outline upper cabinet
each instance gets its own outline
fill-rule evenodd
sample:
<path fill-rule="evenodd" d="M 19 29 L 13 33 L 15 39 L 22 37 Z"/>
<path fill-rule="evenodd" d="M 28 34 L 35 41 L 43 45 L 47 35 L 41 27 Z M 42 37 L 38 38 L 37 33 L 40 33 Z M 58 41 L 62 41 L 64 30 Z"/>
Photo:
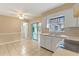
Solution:
<path fill-rule="evenodd" d="M 74 7 L 73 12 L 74 10 L 74 15 L 75 17 L 79 17 L 79 3 L 77 4 L 75 4 Z"/>

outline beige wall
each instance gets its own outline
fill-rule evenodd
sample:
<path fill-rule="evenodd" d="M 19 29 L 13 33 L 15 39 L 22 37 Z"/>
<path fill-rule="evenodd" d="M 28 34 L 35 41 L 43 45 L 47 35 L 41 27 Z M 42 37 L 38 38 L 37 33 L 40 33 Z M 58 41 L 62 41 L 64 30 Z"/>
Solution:
<path fill-rule="evenodd" d="M 0 33 L 13 33 L 20 32 L 20 25 L 21 21 L 17 18 L 6 16 L 0 16 Z"/>
<path fill-rule="evenodd" d="M 76 3 L 64 3 L 64 4 L 55 8 L 51 8 L 51 9 L 44 12 L 41 14 L 44 16 L 56 13 L 62 11 L 66 9 L 72 8 L 75 4 Z"/>

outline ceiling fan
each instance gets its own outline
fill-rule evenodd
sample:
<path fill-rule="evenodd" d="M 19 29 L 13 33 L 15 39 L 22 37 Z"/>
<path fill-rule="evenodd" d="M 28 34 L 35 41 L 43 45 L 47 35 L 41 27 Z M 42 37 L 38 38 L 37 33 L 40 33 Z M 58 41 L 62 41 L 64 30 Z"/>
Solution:
<path fill-rule="evenodd" d="M 9 11 L 8 13 L 13 16 L 16 17 L 18 17 L 20 19 L 30 19 L 34 16 L 30 13 L 27 13 L 23 11 L 14 9 L 14 10 Z"/>

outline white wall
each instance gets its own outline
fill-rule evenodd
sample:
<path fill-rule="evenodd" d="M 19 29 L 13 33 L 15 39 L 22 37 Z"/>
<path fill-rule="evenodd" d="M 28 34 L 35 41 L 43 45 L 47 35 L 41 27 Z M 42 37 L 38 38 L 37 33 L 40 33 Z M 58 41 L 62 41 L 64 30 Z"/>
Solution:
<path fill-rule="evenodd" d="M 45 28 L 46 28 L 47 22 L 47 16 L 46 16 L 42 18 L 42 29 Z"/>
<path fill-rule="evenodd" d="M 76 18 L 74 18 L 73 8 L 69 8 L 71 9 L 66 9 L 66 10 L 55 13 L 52 14 L 47 16 L 43 17 L 42 23 L 42 27 L 45 28 L 46 28 L 47 24 L 46 26 L 47 22 L 45 21 L 49 20 L 49 19 L 54 17 L 54 18 L 58 16 L 64 15 L 65 17 L 65 24 L 64 22 L 65 27 L 75 27 L 76 25 Z"/>

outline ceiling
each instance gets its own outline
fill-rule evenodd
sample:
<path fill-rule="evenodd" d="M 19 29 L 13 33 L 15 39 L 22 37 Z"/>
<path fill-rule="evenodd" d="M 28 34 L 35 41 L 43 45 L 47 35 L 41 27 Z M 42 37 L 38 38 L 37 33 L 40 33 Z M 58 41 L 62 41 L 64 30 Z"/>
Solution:
<path fill-rule="evenodd" d="M 30 15 L 31 16 L 37 16 L 42 15 L 40 14 L 48 10 L 59 6 L 63 4 L 61 3 L 0 3 L 0 15 L 11 16 L 15 16 L 15 18 L 17 14 L 20 13 L 26 13 Z"/>

